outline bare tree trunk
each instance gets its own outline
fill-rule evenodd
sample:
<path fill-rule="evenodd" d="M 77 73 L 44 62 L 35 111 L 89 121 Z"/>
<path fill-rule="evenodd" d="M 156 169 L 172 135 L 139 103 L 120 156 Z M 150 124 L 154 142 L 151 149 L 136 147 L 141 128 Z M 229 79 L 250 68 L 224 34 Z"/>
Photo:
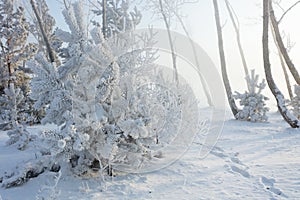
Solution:
<path fill-rule="evenodd" d="M 103 9 L 102 18 L 102 30 L 104 38 L 107 38 L 107 0 L 102 0 L 102 11 Z"/>
<path fill-rule="evenodd" d="M 14 65 L 13 67 L 10 54 L 9 50 L 10 52 L 10 49 L 8 49 L 6 57 L 6 61 L 8 69 L 8 75 L 9 75 L 7 88 L 10 88 L 12 84 L 13 83 L 14 83 L 13 79 L 15 70 Z M 10 38 L 7 42 L 7 46 L 9 46 L 10 40 Z"/>
<path fill-rule="evenodd" d="M 299 128 L 299 122 L 296 118 L 296 117 L 292 115 L 286 107 L 285 102 L 284 96 L 278 88 L 272 76 L 270 60 L 269 55 L 269 38 L 268 40 L 269 35 L 268 30 L 269 32 L 269 9 L 271 4 L 271 0 L 263 0 L 263 36 L 262 40 L 263 44 L 263 53 L 264 67 L 267 81 L 270 89 L 276 99 L 278 108 L 282 116 L 289 125 L 293 128 Z"/>
<path fill-rule="evenodd" d="M 279 30 L 278 23 L 276 19 L 272 5 L 272 1 L 270 1 L 269 10 L 270 8 L 270 17 L 271 21 L 275 34 L 277 43 L 280 49 L 282 56 L 283 56 L 286 63 L 289 69 L 298 85 L 300 85 L 300 77 L 298 72 L 290 58 L 284 44 Z"/>
<path fill-rule="evenodd" d="M 179 81 L 178 76 L 178 72 L 177 68 L 176 59 L 175 49 L 173 43 L 170 29 L 170 25 L 168 21 L 167 17 L 163 9 L 163 7 L 162 0 L 159 0 L 160 11 L 163 17 L 164 21 L 168 34 L 169 42 L 171 50 L 172 56 L 172 60 L 173 64 L 174 72 L 175 81 L 178 87 Z"/>
<path fill-rule="evenodd" d="M 276 38 L 274 30 L 272 26 L 271 27 L 272 35 L 278 51 L 278 55 L 280 59 L 280 61 L 284 74 L 287 87 L 290 99 L 294 98 L 293 97 L 293 94 L 291 85 L 288 74 L 285 64 L 285 62 L 280 50 L 280 49 L 276 40 Z"/>
<path fill-rule="evenodd" d="M 242 60 L 242 62 L 244 69 L 245 75 L 246 77 L 249 76 L 249 72 L 245 57 L 241 42 L 240 35 L 239 24 L 238 20 L 236 23 L 235 19 L 234 14 L 235 16 L 234 11 L 230 4 L 228 0 L 225 0 L 226 6 L 232 23 L 236 33 L 236 38 L 240 55 Z M 236 18 L 237 20 L 237 17 Z M 249 89 L 249 86 L 248 87 Z"/>
<path fill-rule="evenodd" d="M 2 52 L 5 62 L 7 66 L 7 76 L 8 80 L 5 81 L 0 87 L 2 87 L 0 93 L 1 91 L 0 96 L 3 91 L 4 94 L 4 89 L 6 88 L 10 88 L 12 82 L 13 83 L 14 83 L 13 79 L 15 71 L 15 67 L 12 62 L 11 59 L 10 50 L 12 49 L 8 48 L 5 48 L 2 42 L 3 41 L 0 41 L 0 45 L 1 45 Z M 7 41 L 7 46 L 10 46 L 10 42 L 12 38 L 10 37 Z M 8 25 L 7 26 L 8 28 Z"/>
<path fill-rule="evenodd" d="M 290 99 L 291 101 L 293 97 L 293 93 L 291 84 L 289 78 L 288 71 L 287 71 L 283 56 L 281 55 L 283 54 L 278 55 L 280 56 L 280 61 L 283 69 L 284 75 L 286 82 L 289 95 Z"/>
<path fill-rule="evenodd" d="M 174 11 L 175 16 L 176 16 L 180 23 L 183 29 L 191 44 L 195 59 L 196 64 L 199 68 L 200 65 L 197 57 L 196 56 L 196 50 L 194 44 L 194 43 L 191 38 L 189 33 L 182 19 L 176 11 Z M 199 73 L 201 83 L 204 90 L 205 96 L 206 94 L 207 101 L 209 106 L 213 106 L 213 103 L 211 97 L 207 84 L 204 79 L 202 75 Z"/>
<path fill-rule="evenodd" d="M 8 82 L 5 80 L 8 72 L 5 71 L 7 70 L 10 68 L 6 69 L 6 68 L 3 62 L 4 58 L 3 61 L 1 58 L 0 61 L 0 68 L 4 68 L 0 70 L 3 72 L 0 72 L 1 73 L 3 74 L 0 74 L 1 79 L 0 80 L 0 97 L 3 93 L 4 95 L 4 89 L 7 88 Z M 0 46 L 3 52 L 4 52 L 4 47 L 2 42 L 0 39 Z M 0 128 L 1 130 L 1 126 Z"/>
<path fill-rule="evenodd" d="M 31 5 L 35 15 L 40 28 L 41 33 L 43 37 L 43 39 L 45 43 L 49 58 L 50 62 L 53 63 L 55 62 L 55 57 L 52 50 L 49 40 L 46 34 L 43 26 L 42 23 L 40 15 L 38 12 L 37 7 L 36 9 L 36 5 L 34 1 L 35 0 L 30 0 Z"/>
<path fill-rule="evenodd" d="M 286 81 L 288 93 L 291 101 L 293 97 L 293 93 L 291 84 L 289 78 L 288 71 L 287 71 L 283 56 L 280 54 L 279 57 L 280 55 L 280 60 L 282 68 L 283 68 L 284 76 Z"/>
<path fill-rule="evenodd" d="M 215 12 L 216 28 L 217 26 L 218 40 L 219 50 L 221 66 L 223 81 L 226 91 L 229 104 L 232 112 L 235 118 L 238 112 L 238 110 L 233 97 L 232 94 L 232 92 L 229 81 L 226 68 L 226 64 L 224 51 L 222 33 L 222 28 L 221 28 L 219 12 L 217 0 L 213 0 L 214 8 Z"/>

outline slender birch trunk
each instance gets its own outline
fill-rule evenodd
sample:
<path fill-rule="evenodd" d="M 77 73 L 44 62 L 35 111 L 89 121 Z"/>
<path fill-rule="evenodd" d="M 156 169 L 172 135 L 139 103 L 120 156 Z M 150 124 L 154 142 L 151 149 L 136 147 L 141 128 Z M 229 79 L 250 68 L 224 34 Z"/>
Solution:
<path fill-rule="evenodd" d="M 228 77 L 227 73 L 225 57 L 224 49 L 223 45 L 222 30 L 220 22 L 220 19 L 218 5 L 217 0 L 213 0 L 214 8 L 215 12 L 216 28 L 217 26 L 218 40 L 219 50 L 221 66 L 223 81 L 226 91 L 229 104 L 232 112 L 235 118 L 238 112 L 238 109 L 236 105 L 233 97 L 231 88 Z"/>
<path fill-rule="evenodd" d="M 288 92 L 289 94 L 290 99 L 294 98 L 293 97 L 293 94 L 291 85 L 288 74 L 286 67 L 286 65 L 283 57 L 281 53 L 280 49 L 276 40 L 276 38 L 274 30 L 272 26 L 271 27 L 272 34 L 274 41 L 275 45 L 276 45 L 278 52 L 278 57 L 279 55 L 281 65 L 283 70 L 286 83 Z"/>
<path fill-rule="evenodd" d="M 174 71 L 174 75 L 175 81 L 178 87 L 179 82 L 178 75 L 177 64 L 176 59 L 175 48 L 173 44 L 170 28 L 170 24 L 169 23 L 166 15 L 164 11 L 163 6 L 162 0 L 159 0 L 159 3 L 160 11 L 164 21 L 166 29 L 167 29 L 169 41 L 170 46 L 172 55 L 172 60 Z"/>
<path fill-rule="evenodd" d="M 298 85 L 300 85 L 300 77 L 298 72 L 288 54 L 287 49 L 286 49 L 281 36 L 277 20 L 276 19 L 272 5 L 272 1 L 270 1 L 269 10 L 271 23 L 275 33 L 276 39 L 278 45 L 282 55 L 289 69 Z"/>
<path fill-rule="evenodd" d="M 292 115 L 286 107 L 285 102 L 284 96 L 278 88 L 272 76 L 270 60 L 269 55 L 269 25 L 269 13 L 270 15 L 269 9 L 271 4 L 271 0 L 263 0 L 263 36 L 262 40 L 263 46 L 263 56 L 265 73 L 267 82 L 270 89 L 276 99 L 278 108 L 282 116 L 289 125 L 293 128 L 299 128 L 299 124 L 300 124 L 296 117 Z"/>

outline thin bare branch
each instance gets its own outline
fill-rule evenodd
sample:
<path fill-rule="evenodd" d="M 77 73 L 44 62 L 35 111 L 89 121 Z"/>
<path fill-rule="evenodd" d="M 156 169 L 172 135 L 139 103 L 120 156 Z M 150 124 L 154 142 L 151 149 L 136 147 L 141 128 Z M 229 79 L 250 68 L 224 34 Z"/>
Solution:
<path fill-rule="evenodd" d="M 225 0 L 225 3 L 230 16 L 231 20 L 232 23 L 236 33 L 236 37 L 239 51 L 241 57 L 244 70 L 246 78 L 249 74 L 248 67 L 246 61 L 244 52 L 242 46 L 240 36 L 239 22 L 237 16 L 234 11 L 233 7 L 231 5 L 228 0 Z M 249 84 L 248 87 L 249 89 Z"/>
<path fill-rule="evenodd" d="M 273 3 L 280 9 L 281 9 L 282 12 L 286 11 L 285 10 L 281 5 L 281 0 L 273 0 Z"/>
<path fill-rule="evenodd" d="M 292 5 L 286 10 L 278 21 L 278 24 L 280 24 L 280 23 L 283 19 L 287 13 L 300 3 L 300 0 L 296 2 Z"/>
<path fill-rule="evenodd" d="M 232 18 L 233 18 L 235 23 L 238 28 L 240 28 L 240 25 L 238 17 L 230 2 L 227 0 L 225 0 L 226 5 L 232 14 Z"/>

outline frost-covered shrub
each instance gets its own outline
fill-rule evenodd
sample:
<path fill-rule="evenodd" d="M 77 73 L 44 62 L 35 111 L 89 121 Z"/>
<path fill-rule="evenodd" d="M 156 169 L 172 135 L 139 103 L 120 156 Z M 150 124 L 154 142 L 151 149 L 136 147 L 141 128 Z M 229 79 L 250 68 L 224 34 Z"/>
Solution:
<path fill-rule="evenodd" d="M 295 95 L 292 99 L 290 103 L 291 108 L 292 106 L 292 111 L 295 116 L 299 119 L 300 119 L 300 87 L 299 85 L 295 85 L 294 88 Z"/>
<path fill-rule="evenodd" d="M 20 88 L 15 89 L 14 85 L 15 84 L 11 83 L 9 88 L 4 89 L 5 94 L 0 96 L 1 114 L 1 118 L 0 123 L 2 120 L 2 129 L 11 129 L 7 133 L 9 137 L 7 144 L 9 145 L 16 144 L 19 150 L 24 150 L 28 144 L 33 138 L 27 130 L 24 124 L 25 118 L 23 111 L 28 109 L 28 105 L 24 98 L 23 93 Z"/>
<path fill-rule="evenodd" d="M 35 59 L 30 65 L 35 74 L 32 83 L 32 98 L 36 100 L 35 107 L 37 109 L 46 108 L 45 117 L 41 123 L 54 123 L 60 126 L 60 131 L 51 133 L 44 140 L 50 148 L 49 153 L 57 160 L 70 162 L 75 174 L 84 174 L 91 170 L 95 165 L 99 168 L 105 168 L 107 164 L 99 166 L 101 162 L 107 163 L 108 155 L 110 150 L 106 148 L 108 146 L 114 145 L 110 134 L 116 134 L 116 123 L 111 115 L 112 93 L 120 79 L 120 73 L 131 73 L 130 70 L 141 73 L 141 71 L 132 69 L 145 65 L 137 62 L 143 59 L 149 61 L 150 52 L 149 50 L 147 56 L 139 56 L 144 50 L 128 51 L 136 44 L 135 39 L 130 33 L 116 35 L 105 40 L 100 29 L 96 28 L 89 33 L 87 32 L 82 7 L 79 3 L 74 3 L 66 10 L 63 13 L 71 32 L 66 32 L 61 30 L 57 30 L 56 35 L 64 42 L 68 44 L 65 55 L 65 59 L 62 65 L 56 68 L 53 63 L 49 63 L 41 54 L 37 55 Z M 99 144 L 106 144 L 104 149 L 98 148 Z"/>
<path fill-rule="evenodd" d="M 0 117 L 3 123 L 3 129 L 4 128 L 9 129 L 13 128 L 13 123 L 23 120 L 24 116 L 22 116 L 22 111 L 28 109 L 28 105 L 26 101 L 25 100 L 23 93 L 20 88 L 15 88 L 14 84 L 12 83 L 11 82 L 10 87 L 4 89 L 4 94 L 0 96 L 0 102 L 1 108 L 0 113 Z"/>
<path fill-rule="evenodd" d="M 26 147 L 27 149 L 28 144 L 35 139 L 35 136 L 32 135 L 27 131 L 25 126 L 20 124 L 16 124 L 13 129 L 8 131 L 7 134 L 9 136 L 9 140 L 7 142 L 8 145 L 16 145 L 18 150 L 25 150 Z"/>
<path fill-rule="evenodd" d="M 115 33 L 106 39 L 98 26 L 89 32 L 86 28 L 82 6 L 78 2 L 71 5 L 63 13 L 70 30 L 70 33 L 59 29 L 56 33 L 61 40 L 68 44 L 66 56 L 61 66 L 56 67 L 39 54 L 31 64 L 35 76 L 32 81 L 32 97 L 37 100 L 35 108 L 46 107 L 46 114 L 43 123 L 54 123 L 59 126 L 59 131 L 49 133 L 43 140 L 49 150 L 43 153 L 51 156 L 61 164 L 68 161 L 74 173 L 80 175 L 92 174 L 96 170 L 104 171 L 112 168 L 122 170 L 138 169 L 164 156 L 159 150 L 169 145 L 173 139 L 187 132 L 193 132 L 198 119 L 197 104 L 191 96 L 193 92 L 183 81 L 177 88 L 169 75 L 174 73 L 167 73 L 154 63 L 156 50 L 152 49 L 154 35 L 153 31 L 138 35 L 131 31 Z"/>
<path fill-rule="evenodd" d="M 34 74 L 31 83 L 31 98 L 35 100 L 34 107 L 37 110 L 45 110 L 45 117 L 41 120 L 42 124 L 50 123 L 54 123 L 60 126 L 64 124 L 70 116 L 71 102 L 69 92 L 65 89 L 64 84 L 60 79 L 56 68 L 53 63 L 49 63 L 46 59 L 42 54 L 38 54 L 35 56 L 35 60 L 30 62 L 29 65 L 32 70 Z"/>
<path fill-rule="evenodd" d="M 1 39 L 0 58 L 0 129 L 12 129 L 14 120 L 15 122 L 22 123 L 26 121 L 30 106 L 30 102 L 28 97 L 29 89 L 28 85 L 29 81 L 29 77 L 25 72 L 24 63 L 34 56 L 36 50 L 35 45 L 27 42 L 29 25 L 25 18 L 24 8 L 15 6 L 13 0 L 4 0 L 0 2 L 0 35 Z M 16 101 L 12 101 L 11 98 L 16 98 Z"/>
<path fill-rule="evenodd" d="M 175 152 L 180 148 L 185 149 L 189 144 L 195 130 L 198 126 L 198 107 L 190 87 L 182 79 L 178 85 L 174 84 L 172 70 L 154 64 L 157 50 L 153 49 L 155 32 L 151 31 L 138 35 L 131 31 L 114 33 L 111 37 L 105 38 L 99 27 L 89 31 L 86 28 L 82 6 L 78 2 L 71 5 L 64 12 L 65 18 L 71 32 L 59 30 L 55 33 L 67 46 L 62 64 L 58 66 L 54 63 L 49 63 L 45 57 L 41 54 L 36 55 L 34 60 L 29 65 L 34 73 L 31 85 L 31 97 L 36 100 L 34 107 L 38 109 L 45 109 L 45 116 L 41 123 L 55 123 L 58 129 L 50 131 L 42 131 L 34 141 L 35 158 L 24 165 L 18 167 L 16 171 L 3 179 L 2 186 L 7 188 L 21 185 L 30 179 L 44 173 L 54 175 L 58 172 L 54 182 L 50 187 L 42 187 L 41 192 L 37 197 L 42 199 L 44 195 L 54 194 L 53 199 L 57 191 L 56 186 L 61 175 L 67 175 L 71 172 L 81 176 L 91 176 L 95 174 L 110 173 L 112 169 L 134 172 L 155 170 L 158 163 L 160 167 L 165 166 L 179 157 Z"/>
<path fill-rule="evenodd" d="M 235 99 L 238 100 L 242 108 L 238 113 L 236 117 L 240 120 L 244 120 L 254 122 L 264 122 L 268 120 L 268 118 L 266 115 L 267 111 L 268 113 L 269 108 L 267 108 L 265 102 L 265 101 L 269 99 L 266 97 L 261 93 L 263 89 L 264 89 L 266 85 L 264 80 L 260 83 L 258 83 L 259 76 L 255 75 L 255 71 L 253 69 L 251 72 L 251 78 L 250 76 L 246 77 L 247 85 L 249 90 L 242 94 L 237 92 L 234 96 Z"/>

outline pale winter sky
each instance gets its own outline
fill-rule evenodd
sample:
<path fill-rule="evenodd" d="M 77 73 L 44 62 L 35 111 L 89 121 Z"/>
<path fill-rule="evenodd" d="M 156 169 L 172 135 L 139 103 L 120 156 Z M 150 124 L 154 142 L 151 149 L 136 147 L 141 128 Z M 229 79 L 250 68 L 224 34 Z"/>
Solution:
<path fill-rule="evenodd" d="M 255 69 L 260 74 L 260 78 L 264 78 L 262 51 L 262 0 L 229 0 L 239 17 L 242 44 L 244 49 L 248 65 L 251 69 Z M 214 18 L 214 13 L 212 0 L 200 0 L 195 4 L 189 4 L 183 7 L 181 13 L 185 16 L 184 20 L 193 39 L 196 42 L 206 51 L 213 61 L 218 69 L 220 68 L 217 41 L 217 36 Z M 218 0 L 220 9 L 222 24 L 224 24 L 223 31 L 223 35 L 228 71 L 232 89 L 242 92 L 247 88 L 244 79 L 244 74 L 236 43 L 234 31 L 223 0 Z M 298 70 L 300 70 L 300 58 L 299 54 L 300 50 L 300 29 L 299 25 L 300 13 L 300 4 L 286 16 L 280 26 L 281 31 L 285 33 L 285 35 L 289 35 L 290 41 L 295 44 L 290 53 L 290 55 Z M 284 78 L 282 70 L 277 57 L 277 50 L 271 45 L 272 70 L 277 83 L 286 96 L 288 95 L 284 82 Z M 55 16 L 58 26 L 64 26 L 63 19 L 61 12 L 63 5 L 57 1 L 52 0 L 48 0 L 49 5 L 51 12 Z M 163 23 L 148 14 L 144 14 L 142 26 L 146 27 L 149 24 L 154 24 L 156 27 L 163 28 Z M 295 2 L 295 0 L 284 0 L 281 4 L 283 8 L 287 8 Z M 179 24 L 174 21 L 172 28 L 173 30 L 182 32 Z M 274 6 L 277 18 L 283 13 L 278 7 Z M 273 99 L 269 91 L 266 91 L 266 95 Z M 270 101 L 270 106 L 274 107 L 274 101 Z M 143 9 L 139 9 L 144 13 Z"/>

